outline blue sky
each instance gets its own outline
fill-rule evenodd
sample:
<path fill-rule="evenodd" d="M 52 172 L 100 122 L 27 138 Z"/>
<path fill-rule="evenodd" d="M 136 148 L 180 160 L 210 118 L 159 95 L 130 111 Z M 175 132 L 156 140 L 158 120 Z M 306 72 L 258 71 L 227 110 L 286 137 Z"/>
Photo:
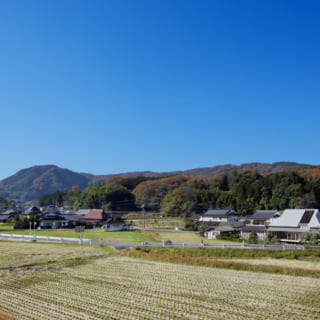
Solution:
<path fill-rule="evenodd" d="M 319 131 L 320 73 L 320 39 L 319 1 L 249 0 L 186 0 L 76 1 L 66 0 L 26 1 L 2 0 L 0 4 L 0 131 L 1 137 L 0 180 L 25 167 L 42 164 L 53 164 L 76 171 L 102 174 L 144 170 L 161 171 L 179 170 L 231 163 L 293 161 L 320 165 Z"/>

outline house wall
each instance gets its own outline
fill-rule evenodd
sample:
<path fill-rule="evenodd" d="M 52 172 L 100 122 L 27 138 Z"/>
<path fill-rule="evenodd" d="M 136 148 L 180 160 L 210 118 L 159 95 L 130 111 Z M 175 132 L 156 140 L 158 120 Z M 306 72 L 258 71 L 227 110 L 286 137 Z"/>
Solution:
<path fill-rule="evenodd" d="M 199 222 L 227 222 L 238 221 L 238 216 L 231 215 L 227 217 L 203 217 L 205 216 L 200 217 Z"/>
<path fill-rule="evenodd" d="M 220 231 L 216 231 L 212 230 L 213 231 L 209 231 L 204 234 L 206 238 L 207 237 L 209 239 L 216 239 L 216 236 L 220 234 Z"/>
<path fill-rule="evenodd" d="M 68 221 L 58 221 L 60 220 L 52 221 L 49 220 L 45 221 L 41 221 L 40 224 L 40 228 L 49 228 L 54 229 L 59 228 L 68 227 Z"/>
<path fill-rule="evenodd" d="M 255 232 L 257 235 L 258 236 L 258 240 L 265 241 L 266 239 L 266 232 Z M 241 231 L 240 235 L 242 239 L 244 239 L 248 240 L 250 235 L 251 231 L 250 232 L 244 231 L 246 232 Z"/>

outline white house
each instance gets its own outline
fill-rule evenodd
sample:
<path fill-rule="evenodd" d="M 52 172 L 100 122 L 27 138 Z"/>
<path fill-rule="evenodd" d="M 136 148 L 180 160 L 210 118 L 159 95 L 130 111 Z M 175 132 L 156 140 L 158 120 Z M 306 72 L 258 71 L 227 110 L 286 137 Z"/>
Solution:
<path fill-rule="evenodd" d="M 234 228 L 235 227 L 222 225 L 215 228 L 204 233 L 204 236 L 208 238 L 209 239 L 216 239 L 217 236 L 221 234 L 230 234 L 234 233 L 236 229 Z"/>
<path fill-rule="evenodd" d="M 281 216 L 270 223 L 267 228 L 269 233 L 278 237 L 281 241 L 290 242 L 300 242 L 302 234 L 307 232 L 311 233 L 320 234 L 320 213 L 318 209 L 287 209 Z"/>
<path fill-rule="evenodd" d="M 238 213 L 236 212 L 232 209 L 209 209 L 199 218 L 199 222 L 205 223 L 209 223 L 211 222 L 216 223 L 227 222 L 238 221 Z"/>

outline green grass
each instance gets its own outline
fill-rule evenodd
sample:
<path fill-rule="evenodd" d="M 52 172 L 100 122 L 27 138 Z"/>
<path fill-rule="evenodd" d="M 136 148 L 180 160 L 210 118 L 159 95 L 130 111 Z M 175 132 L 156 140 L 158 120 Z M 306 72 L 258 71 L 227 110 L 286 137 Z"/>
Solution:
<path fill-rule="evenodd" d="M 163 255 L 169 255 L 179 257 L 202 257 L 218 259 L 220 258 L 227 259 L 262 259 L 267 258 L 282 259 L 297 260 L 320 261 L 320 250 L 276 250 L 248 249 L 223 249 L 225 250 L 217 249 L 195 248 L 168 248 L 161 247 L 157 248 L 148 248 L 147 251 L 151 253 Z"/>
<path fill-rule="evenodd" d="M 0 223 L 0 232 L 13 230 L 13 225 L 11 224 L 4 223 Z"/>
<path fill-rule="evenodd" d="M 152 232 L 136 231 L 107 232 L 101 229 L 87 229 L 85 232 L 85 239 L 91 239 L 95 241 L 112 242 L 117 242 L 134 243 L 141 244 L 141 242 L 153 242 L 158 240 L 153 237 Z M 78 238 L 80 233 L 77 233 L 73 230 L 51 230 L 45 229 L 47 230 L 36 230 L 35 234 L 38 236 L 58 237 L 71 238 Z M 5 230 L 1 229 L 1 233 L 27 235 L 29 235 L 29 230 Z M 33 235 L 33 229 L 31 234 Z"/>
<path fill-rule="evenodd" d="M 85 239 L 91 239 L 95 241 L 110 242 L 119 242 L 140 244 L 143 242 L 156 242 L 169 241 L 176 243 L 201 243 L 202 240 L 205 243 L 210 243 L 225 244 L 232 243 L 231 241 L 219 240 L 209 240 L 202 237 L 196 233 L 163 232 L 153 231 L 130 231 L 108 232 L 101 229 L 86 229 L 85 234 Z M 79 234 L 74 231 L 74 229 L 66 230 L 55 229 L 55 230 L 48 229 L 36 230 L 36 235 L 41 236 L 73 238 L 79 237 Z M 25 235 L 29 235 L 29 230 L 13 230 L 12 226 L 8 226 L 4 227 L 0 226 L 0 233 L 7 233 Z M 31 233 L 33 236 L 33 229 Z"/>

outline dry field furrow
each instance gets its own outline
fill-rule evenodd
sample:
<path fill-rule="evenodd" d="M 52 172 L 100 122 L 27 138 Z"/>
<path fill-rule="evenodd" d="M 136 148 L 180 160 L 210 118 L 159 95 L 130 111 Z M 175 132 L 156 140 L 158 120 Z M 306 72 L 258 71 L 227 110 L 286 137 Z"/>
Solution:
<path fill-rule="evenodd" d="M 36 274 L 8 275 L 0 278 L 0 310 L 15 315 L 16 319 L 93 319 L 140 319 L 244 319 L 314 320 L 320 318 L 320 280 L 308 278 L 227 270 L 139 260 L 122 257 L 107 257 L 83 265 L 43 271 Z"/>

